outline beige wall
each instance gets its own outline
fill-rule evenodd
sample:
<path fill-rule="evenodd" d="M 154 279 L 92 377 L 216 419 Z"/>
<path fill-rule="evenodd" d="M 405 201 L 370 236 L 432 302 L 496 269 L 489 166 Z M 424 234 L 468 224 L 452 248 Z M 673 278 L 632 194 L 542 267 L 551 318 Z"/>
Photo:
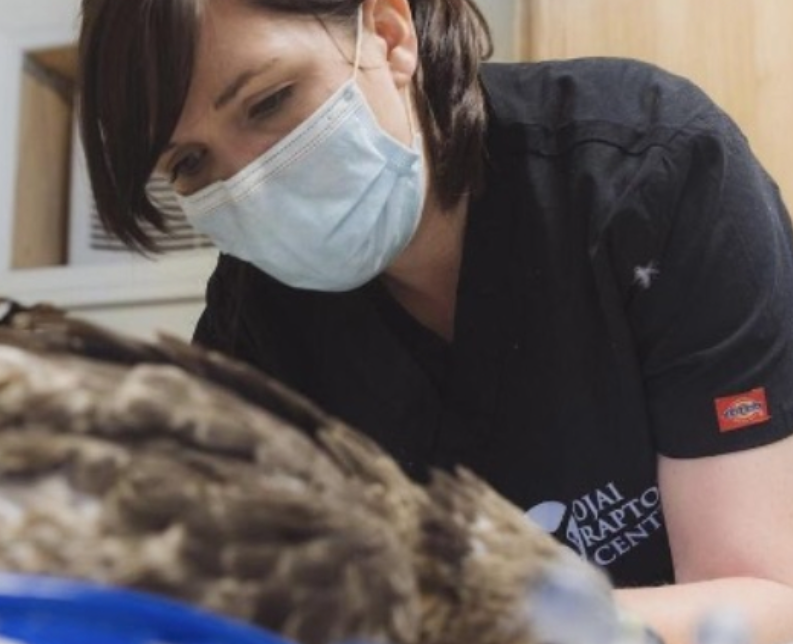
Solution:
<path fill-rule="evenodd" d="M 475 0 L 477 4 L 488 21 L 492 33 L 494 45 L 494 55 L 493 60 L 500 61 L 507 61 L 514 60 L 516 56 L 515 45 L 516 29 L 515 16 L 517 0 Z"/>

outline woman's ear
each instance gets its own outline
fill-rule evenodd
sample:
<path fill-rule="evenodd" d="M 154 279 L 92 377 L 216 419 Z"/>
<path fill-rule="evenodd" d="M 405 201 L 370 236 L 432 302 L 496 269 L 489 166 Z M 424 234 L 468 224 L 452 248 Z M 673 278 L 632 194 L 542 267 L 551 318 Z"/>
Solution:
<path fill-rule="evenodd" d="M 418 43 L 413 22 L 409 0 L 363 0 L 364 28 L 378 39 L 384 49 L 387 62 L 397 87 L 401 89 L 409 85 L 418 65 Z"/>

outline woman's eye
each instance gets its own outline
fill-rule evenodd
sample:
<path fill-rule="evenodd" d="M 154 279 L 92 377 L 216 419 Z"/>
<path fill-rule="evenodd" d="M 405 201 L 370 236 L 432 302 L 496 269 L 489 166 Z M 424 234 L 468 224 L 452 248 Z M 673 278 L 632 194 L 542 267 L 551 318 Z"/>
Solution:
<path fill-rule="evenodd" d="M 171 183 L 175 182 L 181 177 L 188 177 L 195 176 L 201 170 L 201 166 L 204 154 L 198 151 L 192 151 L 181 157 L 173 166 L 171 172 Z"/>
<path fill-rule="evenodd" d="M 269 117 L 280 109 L 284 103 L 292 95 L 292 86 L 288 86 L 270 95 L 254 104 L 248 111 L 247 117 L 252 120 L 260 120 Z"/>

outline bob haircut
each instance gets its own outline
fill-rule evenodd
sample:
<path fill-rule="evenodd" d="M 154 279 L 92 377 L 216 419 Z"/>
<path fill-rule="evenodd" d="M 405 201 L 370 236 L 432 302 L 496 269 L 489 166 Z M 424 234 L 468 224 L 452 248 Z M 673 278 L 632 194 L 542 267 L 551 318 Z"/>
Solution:
<path fill-rule="evenodd" d="M 156 244 L 146 233 L 146 224 L 167 232 L 167 221 L 150 200 L 145 189 L 157 162 L 169 141 L 185 103 L 193 70 L 202 5 L 213 0 L 83 0 L 78 69 L 78 104 L 80 133 L 85 149 L 88 172 L 100 219 L 107 229 L 130 247 L 140 251 L 157 251 Z M 413 80 L 419 118 L 428 144 L 430 170 L 441 206 L 450 207 L 481 186 L 486 111 L 484 96 L 478 77 L 480 63 L 492 54 L 492 43 L 488 24 L 472 0 L 410 0 L 419 43 L 419 66 Z M 362 0 L 238 0 L 252 6 L 287 12 L 313 15 L 323 21 L 353 21 Z"/>

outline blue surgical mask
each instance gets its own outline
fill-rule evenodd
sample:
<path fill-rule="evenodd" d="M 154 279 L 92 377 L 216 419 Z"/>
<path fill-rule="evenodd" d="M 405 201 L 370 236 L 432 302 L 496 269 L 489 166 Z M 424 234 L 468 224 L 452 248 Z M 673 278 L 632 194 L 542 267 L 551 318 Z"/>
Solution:
<path fill-rule="evenodd" d="M 277 144 L 230 179 L 214 183 L 189 196 L 179 197 L 179 202 L 192 226 L 210 238 L 220 250 L 249 262 L 289 286 L 322 291 L 343 291 L 357 288 L 385 270 L 408 245 L 416 231 L 423 207 L 425 187 L 421 137 L 414 132 L 413 148 L 409 148 L 390 136 L 378 123 L 356 81 L 361 45 L 362 14 L 359 10 L 354 77 L 342 86 L 311 116 Z"/>

